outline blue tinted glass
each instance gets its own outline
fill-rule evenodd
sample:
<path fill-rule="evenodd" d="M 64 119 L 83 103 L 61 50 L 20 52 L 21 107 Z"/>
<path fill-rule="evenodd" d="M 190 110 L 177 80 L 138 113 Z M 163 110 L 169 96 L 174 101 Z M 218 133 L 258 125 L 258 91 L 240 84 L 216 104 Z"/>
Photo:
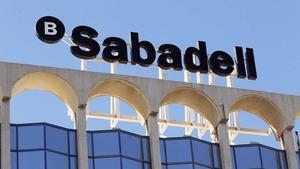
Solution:
<path fill-rule="evenodd" d="M 137 161 L 126 159 L 128 158 L 122 158 L 122 169 L 143 169 L 142 164 L 142 163 Z"/>
<path fill-rule="evenodd" d="M 194 169 L 211 169 L 208 167 L 206 167 L 198 165 L 194 165 Z"/>
<path fill-rule="evenodd" d="M 11 152 L 11 169 L 17 169 L 17 153 L 15 152 Z"/>
<path fill-rule="evenodd" d="M 95 161 L 95 169 L 121 169 L 120 158 L 96 158 Z"/>
<path fill-rule="evenodd" d="M 167 169 L 166 165 L 162 165 L 162 169 Z"/>
<path fill-rule="evenodd" d="M 92 158 L 89 158 L 89 167 L 88 165 L 89 169 L 94 169 L 93 160 Z"/>
<path fill-rule="evenodd" d="M 193 169 L 193 165 L 191 164 L 178 164 L 174 165 L 168 165 L 168 169 Z"/>
<path fill-rule="evenodd" d="M 68 154 L 68 140 L 67 131 L 63 130 L 64 129 L 53 128 L 55 127 L 46 126 L 46 145 L 48 149 L 64 153 Z"/>
<path fill-rule="evenodd" d="M 144 169 L 151 169 L 151 167 L 150 163 L 144 163 Z"/>
<path fill-rule="evenodd" d="M 77 169 L 77 158 L 73 157 L 70 157 L 70 169 Z"/>
<path fill-rule="evenodd" d="M 118 155 L 119 153 L 119 145 L 118 132 L 112 132 L 108 133 L 95 133 L 93 134 L 94 148 L 94 156 L 112 155 Z"/>
<path fill-rule="evenodd" d="M 280 151 L 279 154 L 280 158 L 281 166 L 282 169 L 287 169 L 287 164 L 285 151 Z M 297 158 L 299 161 L 299 157 L 297 154 Z"/>
<path fill-rule="evenodd" d="M 76 132 L 74 131 L 70 131 L 69 134 L 69 138 L 70 152 L 71 155 L 77 155 L 77 149 L 76 144 L 77 146 L 76 139 Z"/>
<path fill-rule="evenodd" d="M 264 147 L 261 147 L 261 151 L 263 166 L 266 169 L 272 169 L 280 167 L 277 165 L 279 161 L 278 160 L 280 159 L 277 159 L 277 152 L 274 150 L 269 149 Z"/>
<path fill-rule="evenodd" d="M 165 144 L 164 143 L 165 141 L 161 139 L 160 140 L 160 151 L 162 163 L 166 163 L 165 152 L 165 145 L 164 147 Z"/>
<path fill-rule="evenodd" d="M 216 168 L 221 168 L 221 163 L 219 151 L 219 146 L 215 144 L 212 145 L 213 151 L 214 166 Z"/>
<path fill-rule="evenodd" d="M 143 151 L 144 161 L 150 161 L 150 156 L 149 143 L 149 139 L 147 138 L 143 138 Z"/>
<path fill-rule="evenodd" d="M 18 132 L 19 138 L 18 136 L 19 145 L 19 149 L 33 149 L 44 148 L 44 127 L 42 126 L 21 126 L 23 127 L 18 127 Z"/>
<path fill-rule="evenodd" d="M 68 169 L 69 165 L 68 156 L 63 155 L 55 153 L 49 152 L 48 150 L 47 155 L 47 169 Z"/>
<path fill-rule="evenodd" d="M 122 155 L 123 155 L 134 158 L 140 160 L 142 160 L 141 155 L 141 138 L 138 136 L 131 135 L 124 133 L 121 132 L 120 134 L 121 138 L 121 149 Z"/>
<path fill-rule="evenodd" d="M 93 156 L 93 152 L 92 149 L 93 151 L 92 139 L 92 135 L 89 131 L 87 134 L 87 138 L 88 150 L 88 156 L 91 156 L 89 157 Z"/>
<path fill-rule="evenodd" d="M 260 168 L 262 167 L 260 163 L 260 159 L 259 148 L 258 146 L 246 146 L 244 147 L 235 147 L 236 159 L 237 166 L 235 166 L 239 169 Z"/>
<path fill-rule="evenodd" d="M 231 157 L 233 168 L 236 169 L 235 160 L 236 160 L 234 154 L 234 148 L 232 145 L 230 148 L 231 153 Z"/>
<path fill-rule="evenodd" d="M 182 138 L 183 139 L 170 140 L 166 140 L 165 139 L 166 143 L 167 159 L 168 163 L 173 162 L 191 162 L 192 160 L 191 147 L 190 143 L 190 139 Z"/>
<path fill-rule="evenodd" d="M 200 141 L 192 140 L 193 150 L 194 157 L 194 161 L 200 164 L 203 164 L 207 166 L 211 166 L 212 162 L 211 159 L 211 155 L 210 150 L 211 152 L 211 145 L 207 143 L 202 142 Z"/>
<path fill-rule="evenodd" d="M 42 151 L 31 151 L 29 152 L 19 152 L 19 169 L 45 169 L 45 163 L 44 152 Z"/>
<path fill-rule="evenodd" d="M 12 150 L 16 150 L 17 148 L 17 143 L 16 138 L 17 140 L 16 135 L 16 127 L 15 126 L 11 126 L 10 129 L 10 133 L 11 131 L 10 135 L 11 149 Z"/>

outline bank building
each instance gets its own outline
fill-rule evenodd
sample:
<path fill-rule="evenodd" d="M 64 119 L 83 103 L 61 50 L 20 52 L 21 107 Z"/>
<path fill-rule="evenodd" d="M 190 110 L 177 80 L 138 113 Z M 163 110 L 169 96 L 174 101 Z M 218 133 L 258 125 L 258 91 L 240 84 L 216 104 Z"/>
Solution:
<path fill-rule="evenodd" d="M 92 72 L 87 69 L 88 61 L 81 59 L 81 70 L 74 70 L 59 68 L 0 62 L 1 130 L 1 169 L 8 169 L 251 169 L 297 169 L 299 165 L 299 156 L 296 136 L 294 132 L 295 120 L 300 114 L 300 96 L 234 88 L 231 76 L 223 78 L 227 80 L 225 87 L 214 85 L 217 77 L 211 72 L 207 75 L 208 83 L 203 83 L 203 76 L 197 72 L 192 75 L 196 78 L 192 83 L 190 71 L 182 70 L 182 81 L 172 81 L 165 78 L 164 70 L 154 66 L 157 73 L 157 77 L 148 78 L 129 75 L 122 75 L 116 72 L 118 64 L 109 62 L 111 73 Z M 10 122 L 11 102 L 16 95 L 28 90 L 42 90 L 50 93 L 57 97 L 67 107 L 69 119 L 74 123 L 74 129 L 44 122 L 15 124 Z M 272 134 L 281 145 L 279 149 L 253 142 L 248 144 L 235 144 L 234 140 L 240 134 L 257 135 L 263 137 Z M 239 125 L 239 112 L 248 112 L 260 118 L 268 125 L 268 129 L 264 130 L 250 128 L 244 128 Z M 109 100 L 106 105 L 107 112 L 99 112 L 91 111 L 90 102 L 99 97 L 105 97 Z M 90 130 L 86 127 L 89 119 L 105 120 L 110 129 L 100 130 Z M 118 125 L 124 122 L 128 124 L 137 124 L 144 134 L 138 134 L 132 130 L 123 129 Z M 172 119 L 172 105 L 182 105 L 182 119 Z M 172 128 L 181 128 L 182 133 L 176 136 L 169 136 L 165 133 Z M 126 114 L 120 106 L 121 102 L 134 110 L 134 114 Z M 93 62 L 103 62 L 103 60 L 96 58 Z"/>

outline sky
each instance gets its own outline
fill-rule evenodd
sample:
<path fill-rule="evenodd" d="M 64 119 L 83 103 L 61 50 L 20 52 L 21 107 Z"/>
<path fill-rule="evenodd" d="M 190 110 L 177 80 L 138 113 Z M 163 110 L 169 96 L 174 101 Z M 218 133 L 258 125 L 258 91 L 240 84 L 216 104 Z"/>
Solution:
<path fill-rule="evenodd" d="M 66 28 L 66 34 L 70 35 L 74 27 L 81 25 L 91 26 L 99 32 L 97 40 L 102 41 L 107 37 L 112 36 L 120 37 L 128 42 L 130 32 L 138 32 L 141 40 L 147 40 L 151 42 L 157 47 L 165 43 L 176 44 L 182 51 L 191 46 L 196 46 L 198 40 L 207 42 L 208 53 L 218 50 L 223 50 L 233 55 L 235 46 L 250 47 L 254 49 L 258 78 L 254 81 L 234 78 L 234 87 L 296 95 L 300 95 L 300 82 L 299 71 L 300 55 L 298 51 L 300 43 L 300 1 L 296 0 L 281 1 L 267 0 L 228 0 L 222 1 L 212 0 L 208 1 L 198 0 L 181 1 L 177 0 L 131 0 L 127 1 L 117 0 L 64 1 L 58 0 L 47 1 L 31 0 L 24 1 L 10 0 L 0 0 L 0 30 L 1 34 L 0 47 L 0 61 L 65 68 L 80 69 L 80 60 L 72 55 L 67 45 L 61 42 L 51 45 L 42 42 L 35 36 L 35 24 L 39 18 L 50 15 L 59 18 L 64 24 Z M 12 109 L 11 122 L 18 123 L 44 121 L 72 128 L 72 123 L 67 115 L 65 105 L 54 96 L 46 92 L 36 91 L 26 91 L 15 96 L 11 101 Z M 157 77 L 157 69 L 126 65 L 119 65 L 118 70 L 119 74 L 124 74 L 147 77 Z M 274 136 L 266 137 L 242 136 L 237 137 L 236 143 L 247 143 L 254 141 L 275 147 L 280 147 L 279 143 L 275 141 Z M 247 113 L 241 113 L 241 125 L 248 127 L 254 124 L 260 128 L 266 128 L 266 124 L 261 120 Z M 109 104 L 109 98 L 98 98 L 92 101 L 90 108 L 93 110 L 107 112 Z M 87 68 L 91 71 L 109 72 L 109 64 L 89 63 Z M 108 122 L 88 119 L 88 129 L 101 129 L 108 126 Z M 183 81 L 183 72 L 167 71 L 167 79 L 172 80 Z M 119 127 L 134 132 L 141 133 L 143 129 L 123 123 Z M 120 104 L 127 114 L 134 114 L 133 109 L 124 103 Z M 179 109 L 174 106 L 174 111 L 181 111 L 171 116 L 175 118 L 183 117 L 183 108 Z M 217 85 L 225 86 L 225 78 L 217 78 Z M 170 135 L 179 135 L 176 129 L 169 130 Z M 300 130 L 300 123 L 296 122 L 296 130 Z"/>

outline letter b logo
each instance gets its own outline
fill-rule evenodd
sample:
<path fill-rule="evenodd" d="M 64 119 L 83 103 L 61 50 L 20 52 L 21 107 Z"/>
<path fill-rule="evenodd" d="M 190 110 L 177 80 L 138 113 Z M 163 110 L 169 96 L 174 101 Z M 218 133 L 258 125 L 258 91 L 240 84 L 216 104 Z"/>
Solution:
<path fill-rule="evenodd" d="M 47 43 L 55 43 L 59 41 L 64 36 L 65 32 L 65 28 L 62 22 L 58 19 L 54 17 L 50 16 L 46 16 L 39 19 L 36 25 L 36 32 L 39 39 Z"/>

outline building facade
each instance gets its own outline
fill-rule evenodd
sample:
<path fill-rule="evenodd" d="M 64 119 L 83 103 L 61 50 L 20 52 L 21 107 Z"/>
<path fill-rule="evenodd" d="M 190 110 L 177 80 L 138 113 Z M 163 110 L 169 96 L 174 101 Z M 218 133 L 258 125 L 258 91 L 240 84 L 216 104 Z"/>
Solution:
<path fill-rule="evenodd" d="M 138 77 L 53 68 L 0 62 L 1 127 L 1 169 L 75 169 L 96 169 L 100 168 L 121 169 L 202 169 L 206 168 L 217 169 L 277 168 L 284 169 L 298 169 L 298 155 L 295 148 L 295 143 L 292 130 L 295 125 L 295 120 L 300 114 L 300 97 L 296 96 L 250 90 L 212 86 Z M 55 95 L 63 101 L 71 113 L 71 116 L 75 119 L 76 129 L 68 129 L 44 123 L 30 124 L 10 124 L 10 100 L 17 94 L 28 89 L 36 89 L 48 91 Z M 87 103 L 91 98 L 102 96 L 113 96 L 124 100 L 138 112 L 145 123 L 147 131 L 147 136 L 141 136 L 120 130 L 86 131 Z M 183 104 L 198 112 L 209 121 L 213 128 L 216 142 L 212 143 L 191 137 L 159 138 L 159 121 L 158 116 L 159 108 L 169 104 Z M 241 145 L 230 145 L 228 130 L 235 130 L 227 126 L 230 112 L 247 111 L 259 116 L 269 124 L 277 139 L 282 141 L 283 151 L 257 144 Z"/>

